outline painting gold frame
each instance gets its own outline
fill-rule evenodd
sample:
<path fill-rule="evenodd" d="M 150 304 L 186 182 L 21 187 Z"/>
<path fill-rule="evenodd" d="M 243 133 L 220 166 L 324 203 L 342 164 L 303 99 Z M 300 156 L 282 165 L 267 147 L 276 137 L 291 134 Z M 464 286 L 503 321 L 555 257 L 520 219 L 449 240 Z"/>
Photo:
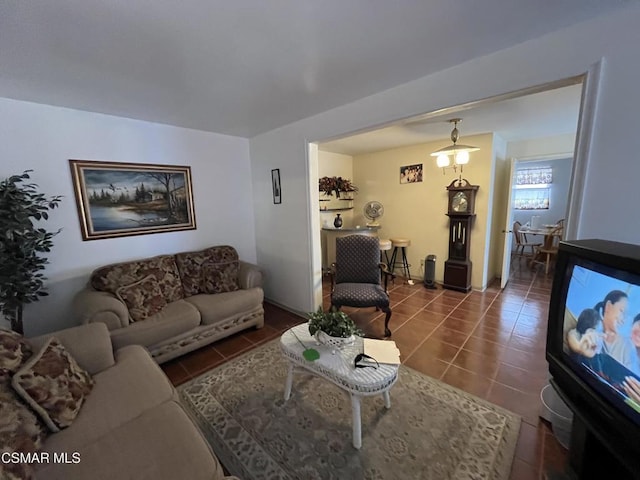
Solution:
<path fill-rule="evenodd" d="M 69 160 L 83 241 L 127 236 L 196 229 L 190 166 L 126 163 L 80 160 Z"/>

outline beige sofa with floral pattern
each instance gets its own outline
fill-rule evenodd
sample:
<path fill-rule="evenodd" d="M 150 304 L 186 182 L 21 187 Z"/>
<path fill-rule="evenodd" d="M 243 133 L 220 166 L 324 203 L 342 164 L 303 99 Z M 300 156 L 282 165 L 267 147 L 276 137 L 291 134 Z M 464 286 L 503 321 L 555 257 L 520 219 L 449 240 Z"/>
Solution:
<path fill-rule="evenodd" d="M 216 246 L 198 251 L 159 256 L 100 267 L 91 274 L 88 286 L 76 295 L 74 308 L 82 323 L 103 322 L 109 330 L 114 348 L 135 344 L 145 346 L 157 362 L 161 363 L 250 327 L 261 328 L 264 324 L 262 273 L 257 266 L 240 260 L 237 252 L 232 246 Z"/>
<path fill-rule="evenodd" d="M 0 478 L 14 480 L 109 480 L 126 478 L 141 480 L 183 479 L 196 480 L 239 480 L 235 477 L 227 477 L 205 438 L 180 403 L 179 396 L 169 380 L 144 348 L 133 344 L 114 351 L 108 331 L 104 324 L 95 323 L 75 327 L 32 339 L 19 339 L 11 332 L 0 332 L 0 436 L 0 451 L 4 452 L 0 468 Z M 45 353 L 51 345 L 57 345 L 58 356 Z M 24 389 L 15 390 L 18 376 Z"/>

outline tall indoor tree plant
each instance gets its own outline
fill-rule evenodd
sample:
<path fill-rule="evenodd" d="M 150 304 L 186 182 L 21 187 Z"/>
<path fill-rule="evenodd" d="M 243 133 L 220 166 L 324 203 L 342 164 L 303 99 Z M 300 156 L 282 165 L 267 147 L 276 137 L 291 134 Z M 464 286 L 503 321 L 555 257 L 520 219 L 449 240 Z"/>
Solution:
<path fill-rule="evenodd" d="M 48 219 L 48 211 L 57 207 L 61 200 L 61 196 L 48 197 L 38 192 L 36 184 L 24 182 L 30 179 L 29 173 L 33 170 L 26 170 L 20 175 L 14 175 L 0 182 L 0 313 L 10 320 L 12 329 L 23 334 L 22 318 L 24 305 L 36 301 L 42 296 L 48 295 L 43 284 L 46 279 L 42 272 L 49 261 L 41 254 L 48 253 L 53 245 L 52 238 L 61 230 L 50 232 L 38 226 L 37 221 Z"/>

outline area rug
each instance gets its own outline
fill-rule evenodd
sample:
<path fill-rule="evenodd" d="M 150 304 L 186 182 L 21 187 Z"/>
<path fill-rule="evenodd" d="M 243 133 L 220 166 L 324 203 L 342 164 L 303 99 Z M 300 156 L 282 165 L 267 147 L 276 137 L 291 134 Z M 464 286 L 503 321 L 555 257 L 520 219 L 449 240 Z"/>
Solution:
<path fill-rule="evenodd" d="M 351 403 L 347 393 L 325 380 L 305 373 L 295 373 L 291 398 L 285 402 L 283 396 L 288 363 L 281 355 L 278 338 L 177 388 L 183 403 L 198 424 L 223 465 L 242 480 L 271 479 L 427 479 L 442 480 L 483 479 L 508 480 L 521 419 L 511 412 L 426 376 L 405 366 L 400 366 L 399 379 L 391 391 L 391 409 L 385 409 L 382 395 L 362 399 L 362 449 L 356 450 L 352 445 Z"/>

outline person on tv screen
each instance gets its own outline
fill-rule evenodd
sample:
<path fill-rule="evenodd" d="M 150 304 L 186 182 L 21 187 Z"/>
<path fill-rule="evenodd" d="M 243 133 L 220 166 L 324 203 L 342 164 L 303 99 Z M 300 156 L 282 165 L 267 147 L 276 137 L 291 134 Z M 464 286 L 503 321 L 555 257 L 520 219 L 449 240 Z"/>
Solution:
<path fill-rule="evenodd" d="M 623 383 L 623 389 L 630 399 L 634 401 L 640 411 L 640 381 L 636 378 L 632 376 L 625 376 Z M 637 314 L 633 320 L 631 332 L 631 341 L 635 348 L 640 362 L 640 314 Z"/>
<path fill-rule="evenodd" d="M 593 358 L 597 354 L 601 353 L 603 346 L 602 319 L 599 313 L 594 308 L 587 308 L 582 311 L 578 318 L 576 327 L 568 332 L 567 337 L 567 342 L 569 347 L 573 352 L 572 356 L 580 363 L 583 359 L 579 357 Z"/>
<path fill-rule="evenodd" d="M 625 391 L 629 398 L 635 402 L 640 410 L 640 381 L 634 377 L 630 376 L 626 376 L 624 380 L 623 384 L 622 384 Z"/>
<path fill-rule="evenodd" d="M 577 327 L 567 333 L 567 343 L 571 351 L 587 358 L 592 358 L 599 353 L 606 354 L 636 374 L 640 373 L 639 368 L 640 362 L 638 358 L 638 352 L 631 339 L 620 334 L 617 329 L 624 324 L 626 311 L 628 304 L 628 295 L 620 290 L 612 290 L 599 302 L 591 309 L 586 309 L 580 315 L 587 315 L 583 328 L 588 329 L 588 325 L 592 325 L 594 320 L 589 310 L 593 310 L 601 318 L 604 332 L 602 346 L 592 340 L 596 332 L 591 333 L 584 341 L 580 341 L 582 334 Z"/>
<path fill-rule="evenodd" d="M 601 314 L 603 320 L 604 334 L 603 352 L 608 354 L 614 359 L 626 367 L 634 372 L 638 373 L 638 358 L 636 349 L 629 338 L 623 336 L 618 332 L 618 328 L 624 323 L 626 310 L 628 305 L 628 298 L 627 294 L 619 290 L 611 290 L 605 297 L 603 301 L 597 303 L 593 308 Z"/>
<path fill-rule="evenodd" d="M 631 340 L 636 349 L 637 354 L 640 362 L 640 313 L 634 319 L 632 324 L 631 335 Z"/>

